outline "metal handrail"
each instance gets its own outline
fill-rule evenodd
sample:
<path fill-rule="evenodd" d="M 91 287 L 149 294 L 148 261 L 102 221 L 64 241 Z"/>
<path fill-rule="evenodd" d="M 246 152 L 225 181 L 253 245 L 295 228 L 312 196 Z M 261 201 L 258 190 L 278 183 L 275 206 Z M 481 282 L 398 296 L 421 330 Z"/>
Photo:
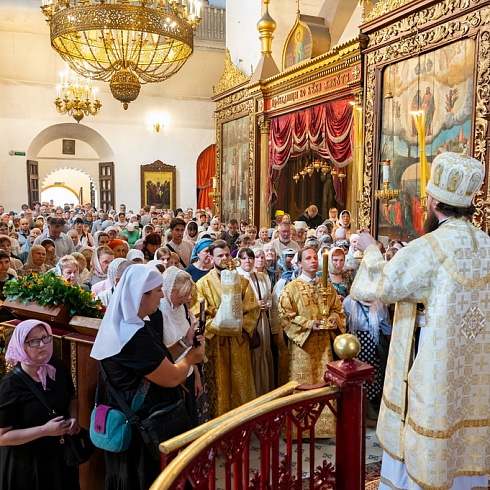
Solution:
<path fill-rule="evenodd" d="M 216 418 L 180 435 L 166 441 L 160 444 L 160 450 L 163 454 L 168 455 L 190 444 L 195 440 L 226 421 L 229 421 L 232 416 L 239 415 L 252 409 L 256 410 L 260 406 L 282 397 L 289 395 L 301 384 L 297 382 L 292 381 L 284 385 L 241 406 Z"/>
<path fill-rule="evenodd" d="M 176 488 L 177 480 L 193 462 L 198 456 L 215 442 L 234 430 L 274 411 L 283 411 L 296 405 L 319 402 L 335 399 L 340 396 L 340 388 L 333 386 L 321 388 L 297 393 L 251 407 L 237 411 L 233 415 L 225 414 L 226 420 L 222 419 L 220 423 L 199 438 L 178 454 L 175 458 L 159 476 L 149 490 L 165 490 Z"/>

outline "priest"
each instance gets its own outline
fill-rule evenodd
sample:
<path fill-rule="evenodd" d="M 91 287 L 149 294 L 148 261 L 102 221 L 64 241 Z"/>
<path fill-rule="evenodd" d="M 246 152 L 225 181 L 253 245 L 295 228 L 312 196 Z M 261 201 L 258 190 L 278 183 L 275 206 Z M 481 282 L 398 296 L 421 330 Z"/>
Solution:
<path fill-rule="evenodd" d="M 445 151 L 434 159 L 427 188 L 427 218 L 424 225 L 425 234 L 397 252 L 391 261 L 385 263 L 373 237 L 366 230 L 360 231 L 357 246 L 365 254 L 351 290 L 351 296 L 360 301 L 379 300 L 385 304 L 396 303 L 394 323 L 377 432 L 384 451 L 379 489 L 431 489 L 435 490 L 487 488 L 490 468 L 490 359 L 490 237 L 472 224 L 471 219 L 475 210 L 472 201 L 483 181 L 484 167 L 480 162 L 465 155 Z"/>

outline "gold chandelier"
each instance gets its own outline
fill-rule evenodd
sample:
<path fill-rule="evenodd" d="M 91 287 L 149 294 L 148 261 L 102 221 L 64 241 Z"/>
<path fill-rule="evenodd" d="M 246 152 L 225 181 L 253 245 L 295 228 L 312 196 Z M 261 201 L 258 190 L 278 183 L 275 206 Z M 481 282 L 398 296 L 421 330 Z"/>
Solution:
<path fill-rule="evenodd" d="M 67 67 L 65 71 L 60 74 L 61 78 L 61 83 L 56 87 L 57 91 L 57 97 L 55 100 L 55 105 L 58 112 L 62 114 L 67 114 L 75 119 L 78 123 L 83 119 L 84 115 L 88 116 L 90 115 L 94 116 L 98 114 L 102 105 L 97 98 L 97 88 L 93 87 L 92 80 L 82 77 L 71 70 Z"/>
<path fill-rule="evenodd" d="M 111 94 L 127 108 L 129 103 L 137 98 L 142 84 L 152 82 L 161 82 L 177 73 L 193 52 L 193 35 L 200 21 L 200 2 L 196 0 L 42 0 L 41 8 L 50 27 L 51 45 L 76 73 L 95 80 L 110 81 Z"/>

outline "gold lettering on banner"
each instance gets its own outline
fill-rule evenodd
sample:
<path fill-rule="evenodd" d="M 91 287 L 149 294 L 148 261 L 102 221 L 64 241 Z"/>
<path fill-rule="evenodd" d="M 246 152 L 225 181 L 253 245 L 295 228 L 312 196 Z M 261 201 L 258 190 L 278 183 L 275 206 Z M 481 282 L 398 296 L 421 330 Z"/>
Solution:
<path fill-rule="evenodd" d="M 288 92 L 278 95 L 266 100 L 266 105 L 267 109 L 276 109 L 297 102 L 301 102 L 310 99 L 337 89 L 343 88 L 358 77 L 355 70 L 357 69 L 357 74 L 359 73 L 359 69 L 356 65 L 352 70 L 345 71 L 334 75 L 322 80 L 315 81 L 309 84 Z"/>

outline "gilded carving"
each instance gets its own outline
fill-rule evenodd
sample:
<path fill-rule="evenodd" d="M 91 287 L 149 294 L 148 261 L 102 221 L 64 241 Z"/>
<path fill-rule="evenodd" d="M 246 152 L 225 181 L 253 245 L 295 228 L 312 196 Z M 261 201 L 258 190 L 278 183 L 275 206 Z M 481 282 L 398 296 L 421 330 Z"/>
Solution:
<path fill-rule="evenodd" d="M 375 19 L 400 7 L 409 3 L 414 0 L 380 0 L 373 8 L 369 14 L 365 18 L 362 22 L 367 22 Z"/>
<path fill-rule="evenodd" d="M 233 63 L 231 59 L 230 51 L 226 48 L 225 61 L 225 65 L 224 70 L 220 79 L 218 83 L 217 87 L 213 87 L 213 96 L 227 91 L 233 88 L 249 81 L 251 77 L 248 77 L 237 68 Z"/>
<path fill-rule="evenodd" d="M 364 217 L 369 222 L 370 212 L 374 210 L 371 194 L 373 187 L 373 173 L 376 160 L 374 153 L 374 140 L 377 114 L 375 114 L 376 95 L 381 93 L 376 86 L 377 74 L 388 64 L 403 58 L 410 54 L 417 55 L 426 52 L 442 42 L 467 36 L 470 28 L 480 28 L 478 60 L 475 90 L 476 96 L 475 121 L 473 139 L 473 156 L 486 164 L 488 158 L 486 138 L 490 116 L 490 32 L 487 27 L 490 23 L 490 7 L 485 7 L 421 32 L 419 30 L 428 21 L 453 13 L 457 8 L 462 10 L 480 2 L 480 0 L 445 0 L 423 11 L 413 14 L 388 27 L 370 35 L 369 46 L 373 47 L 385 43 L 379 49 L 366 53 L 365 131 L 365 149 L 363 198 L 360 203 L 360 217 Z M 484 220 L 486 230 L 490 229 L 490 194 L 488 182 L 489 178 L 487 171 L 486 192 L 480 189 L 475 198 L 476 213 L 474 219 L 474 225 L 481 227 Z M 371 20 L 408 2 L 394 0 L 382 1 L 375 6 L 369 18 Z M 392 38 L 405 34 L 411 30 L 413 35 L 396 40 Z M 379 9 L 387 9 L 381 13 Z M 391 38 L 391 44 L 386 44 Z"/>
<path fill-rule="evenodd" d="M 247 178 L 249 191 L 247 204 L 248 210 L 248 219 L 252 222 L 254 218 L 254 199 L 256 196 L 254 191 L 255 187 L 254 159 L 255 149 L 255 111 L 254 113 L 255 102 L 246 87 L 240 88 L 237 87 L 234 92 L 220 98 L 219 95 L 215 97 L 216 107 L 215 115 L 216 123 L 216 174 L 218 178 L 218 189 L 221 189 L 224 184 L 221 180 L 222 170 L 222 136 L 221 138 L 222 124 L 224 123 L 247 115 L 249 120 L 248 124 L 249 130 L 249 145 L 248 168 Z M 221 214 L 222 203 L 221 200 L 216 205 L 215 210 L 215 214 Z"/>
<path fill-rule="evenodd" d="M 74 340 L 70 340 L 70 368 L 72 380 L 75 387 L 76 389 L 77 385 L 77 348 L 76 343 Z"/>

